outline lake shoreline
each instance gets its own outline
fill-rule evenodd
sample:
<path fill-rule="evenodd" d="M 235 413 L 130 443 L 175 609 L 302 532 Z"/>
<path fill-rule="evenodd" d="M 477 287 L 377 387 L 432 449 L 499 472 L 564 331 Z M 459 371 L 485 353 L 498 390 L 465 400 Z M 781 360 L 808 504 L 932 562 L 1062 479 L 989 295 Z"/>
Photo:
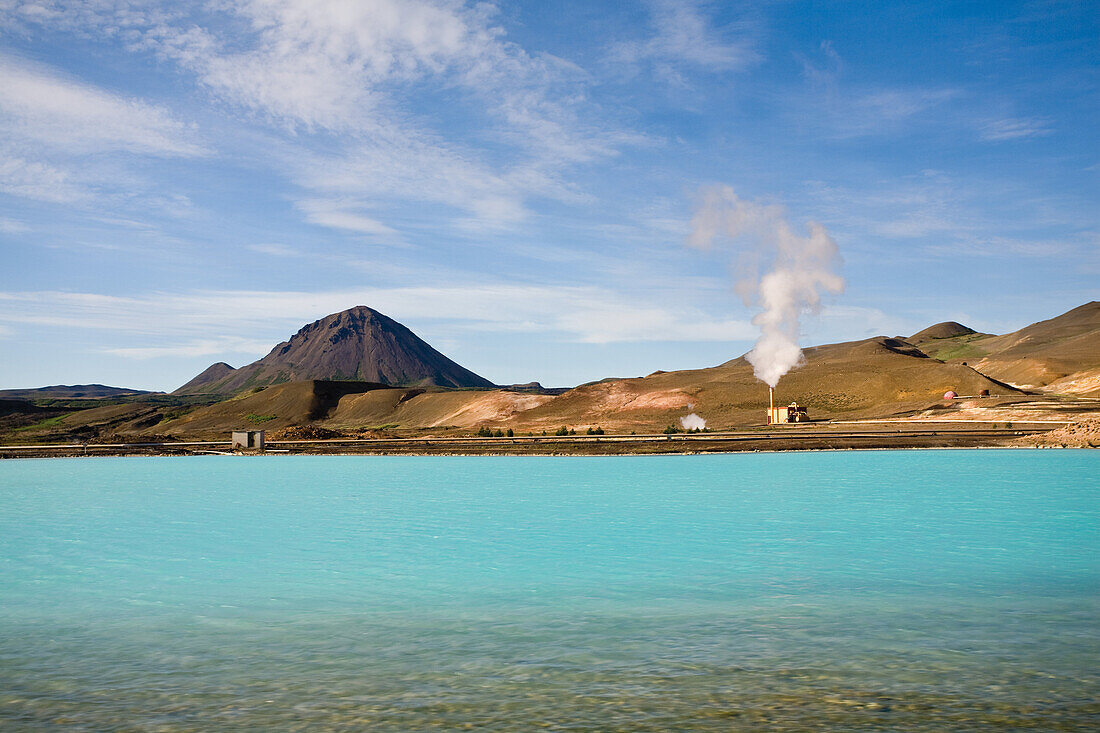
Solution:
<path fill-rule="evenodd" d="M 406 455 L 429 456 L 525 455 L 530 456 L 665 455 L 719 454 L 749 452 L 796 452 L 842 450 L 956 449 L 1044 447 L 1040 439 L 1047 430 L 1010 428 L 954 429 L 940 426 L 933 429 L 880 430 L 821 433 L 784 432 L 721 434 L 681 434 L 666 436 L 519 436 L 512 438 L 407 438 L 361 440 L 270 441 L 264 455 Z M 199 446 L 182 444 L 128 444 L 40 446 L 0 446 L 0 459 L 14 458 L 121 456 L 247 455 L 260 455 L 258 451 L 232 452 L 227 443 L 208 442 Z"/>

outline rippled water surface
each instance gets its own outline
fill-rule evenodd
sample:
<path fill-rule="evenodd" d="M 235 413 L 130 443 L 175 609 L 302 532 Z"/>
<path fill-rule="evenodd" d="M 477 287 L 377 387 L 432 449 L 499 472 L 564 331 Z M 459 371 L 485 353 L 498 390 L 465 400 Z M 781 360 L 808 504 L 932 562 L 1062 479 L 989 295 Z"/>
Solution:
<path fill-rule="evenodd" d="M 1020 451 L 861 452 L 593 458 L 497 457 L 370 457 L 144 458 L 0 461 L 0 730 L 531 730 L 1096 730 L 1100 717 L 1100 451 Z"/>

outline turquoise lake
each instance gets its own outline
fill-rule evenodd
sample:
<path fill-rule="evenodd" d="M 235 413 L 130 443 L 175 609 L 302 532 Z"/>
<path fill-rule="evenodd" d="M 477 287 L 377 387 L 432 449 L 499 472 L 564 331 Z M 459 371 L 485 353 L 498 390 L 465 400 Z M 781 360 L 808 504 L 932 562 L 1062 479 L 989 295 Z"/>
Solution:
<path fill-rule="evenodd" d="M 0 730 L 619 730 L 1097 730 L 1100 716 L 1100 451 L 970 450 L 790 453 L 637 457 L 418 457 L 316 456 L 0 460 Z"/>

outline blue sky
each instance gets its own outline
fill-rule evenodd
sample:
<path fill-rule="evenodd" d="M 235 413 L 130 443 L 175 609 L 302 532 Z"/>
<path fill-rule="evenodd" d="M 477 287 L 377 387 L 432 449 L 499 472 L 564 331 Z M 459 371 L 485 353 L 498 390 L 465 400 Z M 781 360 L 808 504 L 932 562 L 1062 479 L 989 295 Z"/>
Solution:
<path fill-rule="evenodd" d="M 685 245 L 702 189 L 721 183 L 743 199 L 781 205 L 795 228 L 820 221 L 840 247 L 847 289 L 802 323 L 803 344 L 910 333 L 948 318 L 1000 333 L 1062 312 L 1100 295 L 1100 139 L 1100 15 L 1092 2 L 611 2 L 464 3 L 409 0 L 265 0 L 205 3 L 0 0 L 0 388 L 92 382 L 171 390 L 214 361 L 247 364 L 308 321 L 362 303 L 408 325 L 448 356 L 499 384 L 534 380 L 553 385 L 721 363 L 748 350 L 756 337 L 752 309 L 737 296 L 730 248 L 702 252 Z"/>

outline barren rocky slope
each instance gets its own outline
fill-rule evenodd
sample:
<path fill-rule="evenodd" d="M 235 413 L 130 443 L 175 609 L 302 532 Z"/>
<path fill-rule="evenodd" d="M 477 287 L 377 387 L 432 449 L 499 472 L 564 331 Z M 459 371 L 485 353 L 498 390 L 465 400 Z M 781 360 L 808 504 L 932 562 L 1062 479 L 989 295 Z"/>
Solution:
<path fill-rule="evenodd" d="M 433 348 L 400 323 L 365 306 L 359 306 L 328 316 L 305 326 L 287 341 L 276 345 L 268 355 L 236 370 L 223 363 L 214 364 L 172 394 L 235 394 L 245 389 L 299 380 L 354 380 L 394 385 L 439 386 L 465 388 L 492 388 L 492 383 L 451 360 Z"/>

